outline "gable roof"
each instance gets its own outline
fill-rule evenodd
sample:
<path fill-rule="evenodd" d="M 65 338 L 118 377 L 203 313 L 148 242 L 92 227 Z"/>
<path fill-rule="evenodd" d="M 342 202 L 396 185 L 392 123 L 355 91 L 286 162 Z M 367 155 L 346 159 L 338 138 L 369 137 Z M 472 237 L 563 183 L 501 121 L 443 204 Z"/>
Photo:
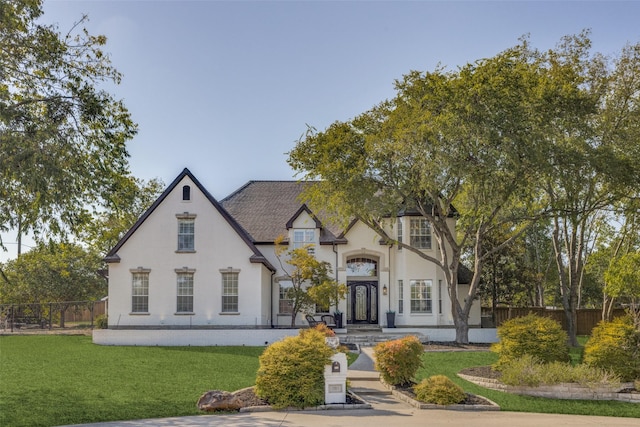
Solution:
<path fill-rule="evenodd" d="M 256 244 L 263 243 L 273 243 L 279 235 L 288 236 L 287 227 L 290 227 L 297 216 L 305 211 L 321 224 L 320 244 L 327 244 L 335 242 L 340 232 L 338 228 L 325 221 L 316 213 L 311 212 L 300 198 L 302 191 L 313 182 L 297 181 L 249 181 L 249 182 L 225 198 L 221 200 L 220 204 L 242 227 Z"/>
<path fill-rule="evenodd" d="M 105 262 L 119 262 L 121 258 L 116 254 L 119 250 L 144 222 L 166 198 L 185 177 L 188 177 L 205 196 L 212 205 L 236 232 L 253 252 L 250 261 L 254 263 L 262 263 L 270 270 L 275 272 L 276 270 L 256 247 L 249 236 L 245 231 L 234 219 L 215 199 L 202 185 L 186 167 L 174 180 L 153 204 L 145 212 L 132 227 L 109 252 L 105 258 Z"/>

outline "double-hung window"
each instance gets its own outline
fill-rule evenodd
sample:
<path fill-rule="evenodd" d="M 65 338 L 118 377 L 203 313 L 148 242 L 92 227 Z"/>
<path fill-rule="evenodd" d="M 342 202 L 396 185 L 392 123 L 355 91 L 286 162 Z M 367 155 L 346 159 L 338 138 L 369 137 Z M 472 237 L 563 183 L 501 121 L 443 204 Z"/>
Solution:
<path fill-rule="evenodd" d="M 404 243 L 403 242 L 403 227 L 402 220 L 401 218 L 397 218 L 397 240 L 399 244 L 398 245 L 398 250 L 402 250 L 402 246 L 400 244 Z"/>
<path fill-rule="evenodd" d="M 178 237 L 177 252 L 195 252 L 195 221 L 196 215 L 185 211 L 184 213 L 176 215 L 178 222 Z"/>
<path fill-rule="evenodd" d="M 231 313 L 238 313 L 238 272 L 222 272 L 222 312 Z"/>
<path fill-rule="evenodd" d="M 193 313 L 194 289 L 194 274 L 193 270 L 185 269 L 176 270 L 177 276 L 177 307 L 176 311 L 179 313 Z"/>
<path fill-rule="evenodd" d="M 399 278 L 398 283 L 398 314 L 403 314 L 404 310 L 404 289 L 403 280 Z"/>
<path fill-rule="evenodd" d="M 293 307 L 293 300 L 290 298 L 289 291 L 292 287 L 292 281 L 279 281 L 279 314 L 291 314 Z"/>
<path fill-rule="evenodd" d="M 431 228 L 430 224 L 426 219 L 422 218 L 410 218 L 410 245 L 415 248 L 420 249 L 431 249 Z"/>
<path fill-rule="evenodd" d="M 140 268 L 136 270 L 132 270 L 132 304 L 131 313 L 148 313 L 149 309 L 149 274 L 150 270 Z"/>
<path fill-rule="evenodd" d="M 411 280 L 410 284 L 411 292 L 411 313 L 432 313 L 432 280 Z"/>
<path fill-rule="evenodd" d="M 304 247 L 308 245 L 308 249 L 311 254 L 315 253 L 315 229 L 295 229 L 293 232 L 293 249 L 296 249 Z"/>

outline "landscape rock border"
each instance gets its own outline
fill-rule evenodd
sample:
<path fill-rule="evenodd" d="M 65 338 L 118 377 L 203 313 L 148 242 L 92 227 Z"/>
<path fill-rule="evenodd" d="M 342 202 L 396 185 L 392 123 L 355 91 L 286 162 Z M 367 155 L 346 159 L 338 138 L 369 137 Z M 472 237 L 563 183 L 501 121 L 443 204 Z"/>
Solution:
<path fill-rule="evenodd" d="M 442 405 L 420 402 L 397 388 L 381 381 L 382 384 L 391 391 L 393 397 L 410 405 L 418 409 L 436 409 L 445 410 L 468 411 L 500 411 L 500 407 L 498 404 L 483 396 L 475 395 L 466 392 L 466 394 L 486 402 L 485 404 L 462 404 Z"/>

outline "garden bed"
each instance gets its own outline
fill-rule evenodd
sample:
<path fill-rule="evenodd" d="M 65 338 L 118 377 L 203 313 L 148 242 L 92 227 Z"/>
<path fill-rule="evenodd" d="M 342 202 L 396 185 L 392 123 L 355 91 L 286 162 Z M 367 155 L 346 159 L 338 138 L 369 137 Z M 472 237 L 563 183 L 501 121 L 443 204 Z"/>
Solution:
<path fill-rule="evenodd" d="M 440 409 L 451 410 L 474 411 L 499 411 L 500 409 L 499 405 L 487 398 L 469 393 L 465 393 L 466 397 L 464 401 L 458 404 L 446 405 L 441 405 L 421 402 L 417 400 L 412 387 L 405 387 L 393 386 L 383 383 L 386 387 L 390 389 L 394 398 L 404 402 L 418 409 Z"/>
<path fill-rule="evenodd" d="M 249 387 L 233 393 L 242 400 L 243 405 L 239 410 L 239 412 L 251 412 L 270 411 L 274 410 L 267 402 L 255 395 L 254 387 Z M 348 392 L 346 394 L 346 403 L 342 404 L 332 404 L 320 405 L 315 407 L 301 408 L 286 408 L 287 411 L 296 410 L 321 410 L 344 409 L 371 409 L 372 406 L 355 394 Z"/>

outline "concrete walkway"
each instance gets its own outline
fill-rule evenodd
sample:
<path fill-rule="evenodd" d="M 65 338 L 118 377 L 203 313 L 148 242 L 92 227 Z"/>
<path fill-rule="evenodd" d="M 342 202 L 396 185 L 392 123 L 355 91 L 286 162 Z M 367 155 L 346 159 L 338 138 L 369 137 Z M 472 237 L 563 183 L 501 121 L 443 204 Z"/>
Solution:
<path fill-rule="evenodd" d="M 352 390 L 373 405 L 373 409 L 350 410 L 298 411 L 285 412 L 275 411 L 242 413 L 223 415 L 213 414 L 183 417 L 112 422 L 78 425 L 74 427 L 273 427 L 277 426 L 290 427 L 371 427 L 380 426 L 425 427 L 456 426 L 467 425 L 477 427 L 537 427 L 541 426 L 568 427 L 640 427 L 640 419 L 529 413 L 431 410 L 420 410 L 394 399 L 388 391 L 379 383 L 379 374 L 375 372 L 371 347 L 364 347 L 360 356 L 349 368 L 348 376 Z"/>

